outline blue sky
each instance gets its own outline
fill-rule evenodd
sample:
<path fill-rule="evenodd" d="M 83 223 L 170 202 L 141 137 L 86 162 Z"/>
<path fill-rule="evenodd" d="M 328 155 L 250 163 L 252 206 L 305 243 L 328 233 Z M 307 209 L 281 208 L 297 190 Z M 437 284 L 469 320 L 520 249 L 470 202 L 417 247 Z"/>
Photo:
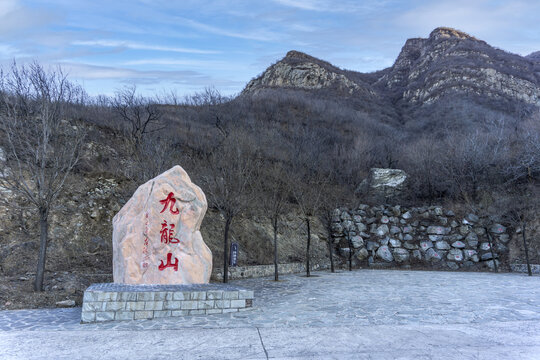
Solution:
<path fill-rule="evenodd" d="M 61 65 L 73 79 L 82 84 L 90 94 L 109 94 L 126 84 L 136 84 L 140 92 L 149 94 L 173 91 L 182 96 L 212 85 L 227 95 L 238 93 L 248 81 L 294 48 L 328 61 L 340 67 L 364 72 L 378 70 L 392 65 L 406 39 L 413 37 L 427 37 L 436 26 L 447 26 L 457 28 L 502 49 L 523 55 L 540 50 L 540 1 L 460 0 L 425 1 L 413 0 L 352 1 L 308 0 L 225 1 L 161 0 L 0 0 L 0 63 L 5 66 L 15 59 L 20 63 L 36 59 L 44 65 Z"/>

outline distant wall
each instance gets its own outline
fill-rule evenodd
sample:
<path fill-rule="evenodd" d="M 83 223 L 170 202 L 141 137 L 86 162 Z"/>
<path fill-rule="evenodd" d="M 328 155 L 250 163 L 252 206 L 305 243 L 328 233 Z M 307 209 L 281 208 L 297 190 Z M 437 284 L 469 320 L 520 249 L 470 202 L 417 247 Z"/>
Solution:
<path fill-rule="evenodd" d="M 434 206 L 409 208 L 397 206 L 376 206 L 360 205 L 356 210 L 336 209 L 333 214 L 332 225 L 332 235 L 334 243 L 344 261 L 348 260 L 349 252 L 353 252 L 354 266 L 385 267 L 395 266 L 409 268 L 413 267 L 456 270 L 461 269 L 477 270 L 494 267 L 494 260 L 508 270 L 508 243 L 510 239 L 506 227 L 501 224 L 491 222 L 485 217 L 469 214 L 462 216 L 456 216 L 453 211 Z M 488 240 L 488 231 L 492 239 L 493 255 Z"/>
<path fill-rule="evenodd" d="M 270 276 L 274 276 L 274 264 L 270 265 L 243 266 L 229 267 L 229 279 L 235 279 L 252 278 Z M 306 271 L 305 263 L 289 263 L 285 264 L 278 264 L 278 270 L 280 275 L 285 274 L 300 273 Z M 212 273 L 211 280 L 220 281 L 223 279 L 223 268 L 216 268 Z M 316 270 L 320 268 L 316 263 L 311 269 Z"/>

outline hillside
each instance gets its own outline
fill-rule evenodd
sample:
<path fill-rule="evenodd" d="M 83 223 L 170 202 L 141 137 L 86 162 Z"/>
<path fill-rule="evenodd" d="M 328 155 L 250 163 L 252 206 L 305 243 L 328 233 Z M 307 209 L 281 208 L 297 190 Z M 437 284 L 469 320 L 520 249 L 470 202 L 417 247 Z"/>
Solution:
<path fill-rule="evenodd" d="M 379 117 L 382 111 L 398 123 L 417 122 L 423 119 L 428 123 L 438 120 L 443 110 L 446 118 L 460 116 L 467 112 L 469 118 L 485 118 L 486 114 L 509 116 L 524 116 L 540 106 L 540 63 L 531 60 L 538 58 L 538 53 L 523 57 L 494 48 L 485 42 L 462 32 L 448 28 L 437 28 L 431 32 L 428 38 L 417 38 L 407 40 L 393 66 L 378 72 L 367 74 L 343 70 L 321 60 L 297 51 L 290 51 L 283 59 L 272 65 L 259 76 L 249 82 L 242 94 L 257 94 L 266 89 L 293 89 L 311 92 L 315 95 L 345 99 L 350 106 L 367 111 L 371 116 Z"/>
<path fill-rule="evenodd" d="M 278 188 L 285 205 L 279 225 L 280 262 L 305 261 L 306 218 L 311 219 L 312 263 L 323 266 L 328 264 L 328 244 L 332 231 L 327 214 L 337 208 L 355 209 L 361 203 L 378 209 L 375 214 L 392 217 L 392 212 L 382 204 L 435 209 L 441 206 L 462 217 L 470 213 L 483 214 L 490 223 L 501 223 L 510 230 L 508 262 L 524 263 L 520 228 L 526 220 L 532 261 L 540 261 L 539 221 L 538 217 L 540 189 L 540 65 L 536 53 L 523 57 L 500 50 L 457 30 L 437 28 L 425 39 L 408 39 L 393 66 L 374 73 L 360 73 L 344 69 L 294 50 L 248 83 L 240 95 L 230 99 L 211 88 L 188 97 L 184 102 L 139 97 L 130 86 L 111 97 L 87 99 L 78 103 L 65 103 L 59 127 L 84 134 L 80 158 L 50 214 L 48 255 L 44 293 L 34 293 L 31 286 L 39 245 L 39 219 L 24 197 L 0 188 L 0 242 L 0 308 L 51 306 L 67 297 L 80 301 L 82 290 L 92 282 L 111 281 L 112 219 L 138 186 L 175 165 L 181 165 L 209 198 L 209 210 L 200 231 L 214 255 L 214 267 L 222 263 L 224 218 L 211 196 L 210 180 L 235 179 L 227 169 L 248 169 L 252 175 L 250 204 L 232 221 L 231 240 L 240 243 L 239 265 L 271 264 L 273 260 L 273 233 L 267 207 Z M 401 169 L 408 174 L 407 185 L 398 197 L 379 197 L 358 190 L 373 168 Z M 0 163 L 3 169 L 17 169 L 18 163 L 6 136 L 0 136 Z M 343 241 L 333 244 L 338 265 L 344 265 L 346 260 Z M 148 132 L 136 133 L 141 119 L 154 118 Z M 418 234 L 424 234 L 422 220 L 418 219 Z M 355 264 L 368 267 L 367 258 Z M 3 112 L 0 121 L 10 118 Z M 0 135 L 10 129 L 1 127 Z M 235 186 L 231 180 L 224 187 Z"/>

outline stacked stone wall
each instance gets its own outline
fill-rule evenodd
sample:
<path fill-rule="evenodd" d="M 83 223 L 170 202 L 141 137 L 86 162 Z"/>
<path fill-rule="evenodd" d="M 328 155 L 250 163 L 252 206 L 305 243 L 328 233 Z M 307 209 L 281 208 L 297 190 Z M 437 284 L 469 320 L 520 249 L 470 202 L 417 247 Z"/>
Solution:
<path fill-rule="evenodd" d="M 437 206 L 408 208 L 399 206 L 380 205 L 376 206 L 360 205 L 356 210 L 336 209 L 333 214 L 332 225 L 332 236 L 341 256 L 347 261 L 350 251 L 353 251 L 354 266 L 385 267 L 397 266 L 409 268 L 413 267 L 456 270 L 463 269 L 479 270 L 483 268 L 494 268 L 495 262 L 499 265 L 507 263 L 509 237 L 506 227 L 501 224 L 492 222 L 487 218 L 470 213 L 462 217 L 449 210 Z"/>

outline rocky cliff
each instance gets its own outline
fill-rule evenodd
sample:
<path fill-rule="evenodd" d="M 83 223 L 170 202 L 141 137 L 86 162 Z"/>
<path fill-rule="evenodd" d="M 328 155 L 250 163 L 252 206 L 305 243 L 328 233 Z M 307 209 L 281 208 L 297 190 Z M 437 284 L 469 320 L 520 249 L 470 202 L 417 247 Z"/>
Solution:
<path fill-rule="evenodd" d="M 540 107 L 540 65 L 538 52 L 524 57 L 495 48 L 483 41 L 460 31 L 448 28 L 437 28 L 431 32 L 428 38 L 417 38 L 407 40 L 393 66 L 376 73 L 368 74 L 342 70 L 328 63 L 297 51 L 290 51 L 284 58 L 268 68 L 264 73 L 249 82 L 244 90 L 244 94 L 252 94 L 268 88 L 290 88 L 311 91 L 315 93 L 325 90 L 325 96 L 350 97 L 361 102 L 376 101 L 385 107 L 395 107 L 397 114 L 411 114 L 419 108 L 447 101 L 457 101 L 472 102 L 484 108 L 512 114 L 524 108 Z"/>

